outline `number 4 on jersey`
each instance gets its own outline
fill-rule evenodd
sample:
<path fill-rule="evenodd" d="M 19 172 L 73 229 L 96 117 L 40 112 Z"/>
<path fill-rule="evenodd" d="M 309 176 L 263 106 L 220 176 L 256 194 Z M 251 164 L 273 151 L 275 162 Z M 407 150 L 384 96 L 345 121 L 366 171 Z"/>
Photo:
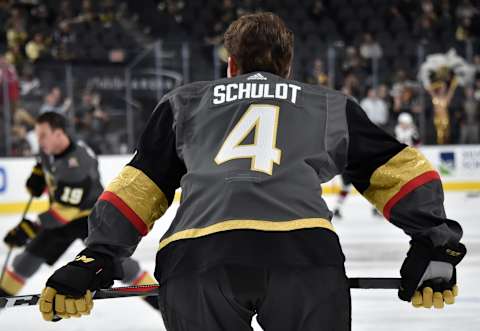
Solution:
<path fill-rule="evenodd" d="M 234 159 L 251 158 L 251 170 L 263 172 L 272 175 L 273 163 L 280 164 L 281 150 L 276 147 L 277 130 L 279 111 L 279 107 L 274 105 L 262 104 L 251 104 L 227 137 L 215 158 L 215 161 L 218 165 Z M 254 144 L 241 144 L 253 129 L 254 131 Z"/>

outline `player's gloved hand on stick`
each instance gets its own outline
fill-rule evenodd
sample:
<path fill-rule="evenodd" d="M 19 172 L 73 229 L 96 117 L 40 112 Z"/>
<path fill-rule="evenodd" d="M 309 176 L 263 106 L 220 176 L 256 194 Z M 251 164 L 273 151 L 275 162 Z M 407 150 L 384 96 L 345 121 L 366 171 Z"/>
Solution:
<path fill-rule="evenodd" d="M 12 247 L 21 247 L 25 245 L 29 240 L 35 238 L 40 229 L 39 225 L 27 219 L 22 219 L 19 224 L 9 231 L 4 238 L 4 242 L 8 245 Z"/>
<path fill-rule="evenodd" d="M 30 176 L 27 180 L 26 183 L 26 187 L 32 196 L 36 197 L 40 197 L 43 193 L 45 189 L 46 185 L 45 177 L 41 166 L 38 162 L 33 168 Z"/>
<path fill-rule="evenodd" d="M 453 304 L 458 293 L 458 288 L 456 282 L 456 265 L 462 260 L 466 253 L 466 249 L 464 245 L 460 243 L 456 244 L 447 244 L 443 246 L 435 247 L 431 244 L 429 240 L 421 240 L 415 239 L 410 242 L 411 245 L 400 271 L 401 277 L 401 286 L 398 292 L 399 299 L 406 301 L 411 301 L 413 306 L 418 307 L 431 308 L 432 306 L 436 308 L 443 308 L 445 304 Z"/>
<path fill-rule="evenodd" d="M 39 300 L 39 308 L 42 315 L 45 320 L 50 321 L 57 317 L 63 318 L 78 317 L 89 314 L 93 306 L 92 292 L 101 288 L 108 288 L 113 284 L 114 276 L 114 269 L 112 257 L 91 250 L 87 248 L 82 251 L 74 260 L 56 271 L 48 280 Z"/>

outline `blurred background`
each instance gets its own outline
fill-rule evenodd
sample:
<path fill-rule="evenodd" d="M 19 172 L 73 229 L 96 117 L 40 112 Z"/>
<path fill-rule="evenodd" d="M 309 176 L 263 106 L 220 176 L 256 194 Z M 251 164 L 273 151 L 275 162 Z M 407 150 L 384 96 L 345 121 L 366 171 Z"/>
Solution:
<path fill-rule="evenodd" d="M 291 0 L 163 0 L 159 1 L 89 0 L 58 1 L 54 0 L 0 0 L 0 156 L 29 156 L 39 151 L 32 132 L 35 116 L 50 109 L 65 114 L 71 122 L 71 128 L 75 135 L 84 140 L 99 154 L 123 154 L 132 152 L 137 138 L 154 107 L 163 94 L 175 87 L 192 81 L 216 79 L 225 75 L 227 55 L 222 44 L 223 32 L 230 23 L 242 14 L 259 10 L 269 10 L 281 16 L 295 33 L 295 51 L 293 79 L 338 89 L 356 98 L 372 121 L 394 135 L 399 122 L 409 122 L 418 133 L 414 144 L 478 144 L 480 139 L 480 0 L 304 0 L 300 2 Z"/>

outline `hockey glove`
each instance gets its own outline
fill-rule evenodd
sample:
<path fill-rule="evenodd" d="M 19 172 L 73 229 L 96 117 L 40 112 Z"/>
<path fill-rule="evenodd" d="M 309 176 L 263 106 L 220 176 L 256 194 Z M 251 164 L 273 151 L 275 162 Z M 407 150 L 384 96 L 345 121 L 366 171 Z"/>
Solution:
<path fill-rule="evenodd" d="M 401 277 L 401 286 L 398 292 L 399 299 L 406 301 L 411 301 L 414 307 L 434 308 L 444 308 L 444 303 L 453 304 L 458 293 L 458 288 L 456 284 L 456 265 L 461 262 L 466 253 L 466 249 L 464 245 L 460 243 L 456 244 L 448 244 L 438 247 L 434 247 L 429 241 L 419 240 L 411 240 L 411 245 L 400 271 Z"/>
<path fill-rule="evenodd" d="M 30 240 L 34 239 L 41 228 L 38 224 L 34 223 L 27 219 L 23 219 L 17 226 L 10 230 L 4 238 L 4 242 L 11 247 L 22 247 Z"/>
<path fill-rule="evenodd" d="M 40 197 L 43 193 L 45 189 L 46 185 L 45 177 L 41 166 L 38 162 L 32 170 L 32 172 L 26 183 L 26 187 L 32 196 L 36 197 Z"/>
<path fill-rule="evenodd" d="M 39 302 L 39 308 L 44 320 L 51 321 L 58 317 L 62 318 L 79 317 L 83 315 L 89 315 L 93 306 L 92 293 L 97 289 L 110 287 L 113 283 L 114 278 L 113 274 L 113 261 L 111 257 L 91 250 L 86 248 L 71 262 L 59 269 L 47 280 L 46 287 L 42 292 Z"/>

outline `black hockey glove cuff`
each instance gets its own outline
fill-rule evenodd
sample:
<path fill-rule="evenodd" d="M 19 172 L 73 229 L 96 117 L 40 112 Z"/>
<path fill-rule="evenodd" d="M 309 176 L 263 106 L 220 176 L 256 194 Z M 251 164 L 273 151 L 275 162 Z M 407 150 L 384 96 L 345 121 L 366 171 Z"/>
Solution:
<path fill-rule="evenodd" d="M 60 294 L 73 297 L 79 297 L 85 295 L 87 290 L 94 291 L 101 288 L 108 288 L 113 284 L 114 276 L 114 268 L 113 259 L 109 256 L 91 250 L 87 248 L 78 254 L 74 261 L 71 262 L 59 269 L 48 279 L 46 286 L 53 288 Z"/>
<path fill-rule="evenodd" d="M 406 301 L 411 301 L 414 306 L 430 308 L 433 304 L 437 309 L 443 307 L 443 301 L 448 304 L 453 303 L 457 290 L 456 285 L 456 265 L 461 262 L 466 253 L 466 249 L 464 245 L 460 243 L 455 244 L 451 243 L 443 246 L 435 247 L 427 240 L 419 239 L 411 240 L 411 245 L 400 271 L 401 277 L 401 286 L 398 292 L 399 299 Z"/>

